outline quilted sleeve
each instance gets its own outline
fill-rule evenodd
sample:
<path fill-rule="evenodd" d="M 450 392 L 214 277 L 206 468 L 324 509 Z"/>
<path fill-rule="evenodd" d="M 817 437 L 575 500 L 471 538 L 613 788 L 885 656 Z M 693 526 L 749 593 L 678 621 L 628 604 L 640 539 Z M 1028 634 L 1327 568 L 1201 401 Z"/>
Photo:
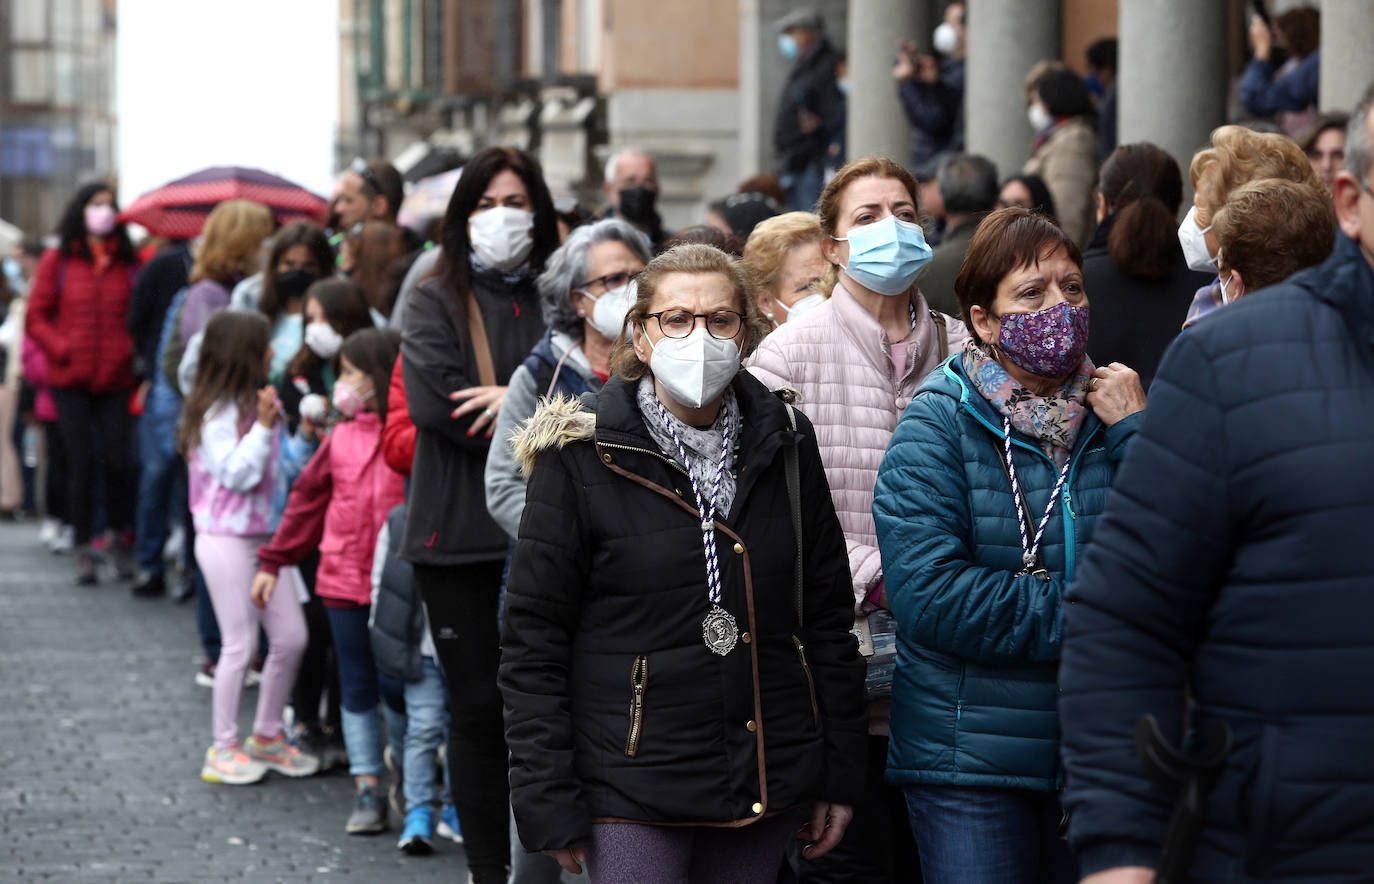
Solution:
<path fill-rule="evenodd" d="M 873 510 L 883 563 L 886 596 L 902 636 L 911 642 L 961 658 L 992 665 L 1056 661 L 1060 653 L 1062 579 L 1021 575 L 976 564 L 968 536 L 972 518 L 955 401 L 939 394 L 923 394 L 914 399 L 900 421 L 878 474 Z"/>

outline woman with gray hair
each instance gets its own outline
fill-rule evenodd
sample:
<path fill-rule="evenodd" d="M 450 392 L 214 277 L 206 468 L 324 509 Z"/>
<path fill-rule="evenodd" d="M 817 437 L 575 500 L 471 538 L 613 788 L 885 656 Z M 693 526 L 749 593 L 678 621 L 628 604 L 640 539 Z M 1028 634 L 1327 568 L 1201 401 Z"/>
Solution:
<path fill-rule="evenodd" d="M 509 441 L 513 431 L 532 417 L 540 400 L 559 394 L 570 396 L 599 391 L 610 373 L 610 360 L 628 312 L 637 297 L 633 279 L 653 256 L 648 238 L 630 223 L 617 219 L 607 219 L 574 229 L 548 261 L 537 282 L 543 315 L 548 331 L 512 375 L 504 404 L 499 412 L 493 438 L 501 443 L 492 446 L 486 463 L 485 484 L 487 503 L 491 516 L 513 539 L 517 534 L 525 499 L 525 482 L 515 462 Z"/>

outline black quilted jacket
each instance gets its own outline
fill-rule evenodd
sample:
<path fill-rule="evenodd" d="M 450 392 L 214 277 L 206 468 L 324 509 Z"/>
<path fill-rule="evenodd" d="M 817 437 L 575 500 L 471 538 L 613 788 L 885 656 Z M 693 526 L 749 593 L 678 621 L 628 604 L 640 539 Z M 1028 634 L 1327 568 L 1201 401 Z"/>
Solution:
<path fill-rule="evenodd" d="M 1175 741 L 1183 732 L 1187 696 L 1193 732 L 1219 719 L 1233 729 L 1236 743 L 1214 792 L 1192 873 L 1196 881 L 1369 881 L 1374 874 L 1374 514 L 1374 274 L 1357 244 L 1341 235 L 1328 262 L 1215 312 L 1181 335 L 1168 351 L 1156 377 L 1144 421 L 1117 475 L 1106 509 L 1069 595 L 1061 667 L 1061 721 L 1073 842 L 1086 875 L 1111 866 L 1155 864 L 1171 808 L 1170 799 L 1147 780 L 1133 749 L 1132 732 L 1142 714 L 1152 712 Z"/>
<path fill-rule="evenodd" d="M 731 513 L 715 522 L 723 584 L 722 604 L 737 619 L 741 640 L 727 656 L 716 656 L 701 641 L 708 603 L 700 525 L 688 476 L 663 456 L 644 426 L 632 383 L 613 378 L 597 399 L 594 439 L 589 416 L 575 429 L 559 430 L 547 404 L 533 420 L 539 438 L 574 437 L 560 449 L 551 443 L 535 461 L 509 579 L 499 682 L 505 699 L 512 802 L 521 840 L 532 851 L 587 843 L 593 819 L 743 826 L 772 813 L 815 799 L 851 804 L 861 790 L 865 758 L 864 671 L 852 632 L 852 599 L 845 544 L 810 423 L 798 413 L 798 433 L 789 429 L 783 404 L 751 376 L 742 372 L 734 382 L 742 413 L 737 492 Z M 804 556 L 804 626 L 799 627 L 794 600 L 795 546 L 785 479 L 784 449 L 799 445 Z M 561 421 L 576 422 L 566 406 Z"/>

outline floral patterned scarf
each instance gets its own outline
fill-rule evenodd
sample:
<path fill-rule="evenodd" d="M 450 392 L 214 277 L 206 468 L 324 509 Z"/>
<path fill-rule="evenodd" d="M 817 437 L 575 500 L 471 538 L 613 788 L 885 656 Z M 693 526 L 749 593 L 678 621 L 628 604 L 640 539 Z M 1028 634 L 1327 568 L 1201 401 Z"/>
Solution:
<path fill-rule="evenodd" d="M 1072 377 L 1046 398 L 1038 395 L 1016 382 L 976 339 L 970 338 L 962 355 L 962 365 L 977 391 L 1000 413 L 1009 418 L 1014 429 L 1037 440 L 1042 450 L 1061 468 L 1071 453 L 1088 411 L 1085 400 L 1094 367 L 1086 356 Z"/>

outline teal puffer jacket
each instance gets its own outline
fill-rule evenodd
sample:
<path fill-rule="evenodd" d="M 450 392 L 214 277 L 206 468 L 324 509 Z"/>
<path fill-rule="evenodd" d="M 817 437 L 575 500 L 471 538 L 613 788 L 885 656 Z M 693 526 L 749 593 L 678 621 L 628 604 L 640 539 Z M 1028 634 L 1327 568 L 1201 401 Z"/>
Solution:
<path fill-rule="evenodd" d="M 1091 413 L 1080 431 L 1061 499 L 1046 529 L 1040 555 L 1051 579 L 1022 575 L 1022 551 L 1014 501 L 1002 458 L 1002 416 L 974 389 L 956 354 L 930 375 L 901 417 L 878 474 L 874 510 L 888 600 L 898 623 L 898 657 L 893 689 L 887 780 L 892 783 L 979 786 L 1054 791 L 1061 785 L 1056 677 L 1060 652 L 1062 597 L 1105 504 L 1115 471 L 1141 416 L 1135 414 L 1106 429 Z M 1037 522 L 1044 515 L 1059 472 L 1031 438 L 1012 431 L 1018 478 Z"/>

